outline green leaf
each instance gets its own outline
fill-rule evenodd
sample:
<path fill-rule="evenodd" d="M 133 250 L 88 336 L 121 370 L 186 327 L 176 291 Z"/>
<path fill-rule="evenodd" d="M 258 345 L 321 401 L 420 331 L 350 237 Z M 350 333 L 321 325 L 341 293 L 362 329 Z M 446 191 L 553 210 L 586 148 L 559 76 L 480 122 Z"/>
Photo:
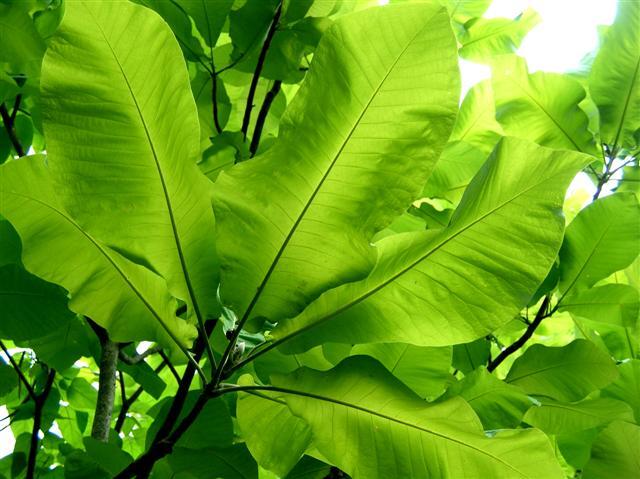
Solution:
<path fill-rule="evenodd" d="M 367 355 L 376 359 L 397 378 L 421 397 L 432 401 L 443 392 L 448 384 L 454 380 L 449 372 L 452 358 L 452 347 L 420 347 L 407 344 L 395 343 L 382 344 L 371 344 L 357 345 L 351 350 L 351 355 Z"/>
<path fill-rule="evenodd" d="M 599 398 L 595 399 L 588 399 L 574 403 L 567 403 L 543 399 L 540 404 L 532 407 L 526 413 L 523 421 L 549 434 L 573 433 L 584 430 L 605 425 L 615 420 L 633 421 L 633 412 L 629 406 L 621 401 L 608 398 Z"/>
<path fill-rule="evenodd" d="M 623 327 L 636 327 L 640 310 L 640 297 L 637 289 L 631 286 L 623 284 L 609 284 L 592 288 L 569 295 L 561 302 L 560 311 L 568 311 L 574 315 L 580 316 L 598 322 L 604 322 Z"/>
<path fill-rule="evenodd" d="M 375 250 L 370 244 L 371 237 L 405 209 L 419 192 L 449 134 L 457 107 L 458 75 L 454 41 L 445 11 L 430 5 L 420 5 L 368 10 L 343 18 L 326 33 L 314 56 L 313 65 L 282 121 L 277 143 L 262 156 L 234 167 L 218 177 L 214 194 L 214 205 L 219 223 L 218 245 L 222 266 L 221 298 L 239 317 L 276 319 L 293 315 L 327 288 L 364 277 L 375 262 Z"/>
<path fill-rule="evenodd" d="M 70 294 L 69 308 L 75 312 L 89 317 L 108 330 L 112 340 L 122 342 L 136 340 L 156 340 L 169 347 L 175 340 L 185 344 L 194 337 L 194 327 L 175 317 L 175 301 L 167 294 L 165 280 L 145 268 L 130 262 L 83 230 L 62 207 L 55 195 L 48 168 L 41 157 L 26 157 L 19 160 L 9 162 L 0 167 L 0 213 L 9 220 L 21 236 L 23 247 L 22 258 L 26 269 L 44 279 L 63 286 Z M 169 339 L 165 328 L 174 339 Z"/>
<path fill-rule="evenodd" d="M 97 392 L 87 380 L 77 377 L 70 383 L 67 389 L 67 399 L 70 405 L 76 410 L 93 411 L 96 409 L 97 397 Z"/>
<path fill-rule="evenodd" d="M 460 56 L 466 59 L 478 61 L 488 60 L 497 55 L 516 52 L 525 37 L 542 19 L 533 8 L 529 8 L 514 19 L 500 18 L 476 18 L 464 24 L 465 30 L 458 38 L 462 46 L 459 52 Z"/>
<path fill-rule="evenodd" d="M 206 44 L 211 47 L 215 47 L 218 38 L 222 30 L 224 24 L 233 4 L 233 0 L 176 0 L 176 3 L 182 7 L 193 19 L 197 29 L 205 40 Z"/>
<path fill-rule="evenodd" d="M 18 3 L 11 5 L 6 5 L 0 4 L 0 46 L 0 62 L 8 62 L 13 64 L 22 65 L 26 64 L 33 65 L 37 64 L 41 59 L 45 49 L 45 45 L 38 33 L 30 17 Z"/>
<path fill-rule="evenodd" d="M 8 264 L 21 264 L 21 245 L 19 236 L 11 224 L 6 220 L 0 218 L 0 266 L 4 266 Z"/>
<path fill-rule="evenodd" d="M 588 80 L 590 93 L 600 112 L 600 138 L 603 143 L 620 147 L 632 147 L 638 145 L 637 133 L 640 128 L 640 38 L 637 33 L 640 29 L 640 11 L 633 2 L 620 1 L 616 18 L 613 25 L 608 29 L 607 34 L 595 60 Z"/>
<path fill-rule="evenodd" d="M 563 296 L 570 291 L 588 288 L 611 274 L 628 266 L 640 253 L 639 233 L 640 229 L 640 204 L 633 193 L 618 193 L 595 201 L 582 210 L 567 228 L 565 239 L 560 252 L 560 272 L 559 289 Z"/>
<path fill-rule="evenodd" d="M 461 371 L 462 373 L 467 374 L 471 372 L 480 366 L 486 365 L 490 357 L 491 343 L 484 337 L 469 343 L 454 345 L 453 350 L 453 355 L 452 359 L 453 367 Z"/>
<path fill-rule="evenodd" d="M 617 366 L 620 374 L 618 378 L 601 392 L 602 397 L 608 397 L 621 400 L 627 403 L 634 411 L 636 422 L 640 422 L 640 360 L 634 359 Z"/>
<path fill-rule="evenodd" d="M 497 60 L 493 68 L 493 88 L 496 104 L 496 117 L 506 134 L 530 140 L 544 146 L 555 148 L 576 150 L 596 155 L 593 136 L 587 128 L 588 119 L 585 113 L 579 108 L 579 104 L 585 97 L 586 93 L 578 81 L 566 75 L 544 72 L 528 73 L 526 64 L 522 58 L 511 55 Z"/>
<path fill-rule="evenodd" d="M 637 477 L 640 470 L 640 426 L 634 425 L 627 422 L 616 421 L 611 424 L 599 434 L 592 447 L 591 458 L 584 469 L 582 477 L 586 479 L 599 479 L 607 477 L 616 478 L 628 478 Z"/>
<path fill-rule="evenodd" d="M 455 396 L 459 396 L 466 400 L 476 413 L 482 422 L 484 428 L 489 430 L 518 427 L 524 414 L 532 404 L 532 400 L 519 388 L 500 380 L 487 371 L 485 367 L 480 367 L 458 382 L 452 385 L 439 400 L 451 398 Z"/>
<path fill-rule="evenodd" d="M 585 155 L 542 148 L 525 141 L 509 138 L 502 141 L 467 190 L 447 229 L 398 235 L 380 240 L 378 264 L 367 279 L 328 291 L 297 317 L 280 323 L 273 332 L 273 338 L 288 351 L 297 352 L 327 341 L 359 343 L 370 342 L 402 342 L 425 346 L 442 346 L 475 340 L 513 319 L 526 304 L 546 275 L 558 251 L 564 226 L 560 211 L 566 188 L 576 172 L 585 164 Z"/>
<path fill-rule="evenodd" d="M 13 263 L 0 267 L 0 297 L 2 297 L 2 321 L 0 321 L 0 338 L 9 339 L 19 341 L 37 338 L 51 333 L 60 328 L 64 328 L 74 315 L 67 307 L 68 299 L 63 289 L 57 285 L 48 283 L 24 270 L 21 266 Z"/>
<path fill-rule="evenodd" d="M 332 463 L 355 478 L 424 477 L 563 477 L 547 438 L 536 430 L 518 430 L 504 431 L 492 438 L 485 436 L 477 418 L 469 406 L 459 398 L 432 405 L 423 401 L 372 359 L 361 356 L 348 358 L 330 372 L 325 373 L 303 368 L 289 376 L 274 378 L 274 384 L 283 392 L 290 391 L 285 397 L 291 410 L 306 421 L 312 429 L 316 447 Z"/>
<path fill-rule="evenodd" d="M 192 449 L 204 449 L 210 447 L 223 448 L 231 446 L 233 441 L 233 427 L 232 420 L 225 402 L 220 398 L 216 398 L 208 401 L 198 416 L 196 420 L 187 430 L 178 441 L 176 445 L 180 447 Z M 184 413 L 190 409 L 185 407 Z"/>
<path fill-rule="evenodd" d="M 210 183 L 196 165 L 199 155 L 198 118 L 181 52 L 168 26 L 151 10 L 130 3 L 80 2 L 67 4 L 65 18 L 46 52 L 42 74 L 42 96 L 49 161 L 63 204 L 83 229 L 135 262 L 152 268 L 166 279 L 172 294 L 188 303 L 199 320 L 217 316 L 220 310 L 216 300 L 217 270 L 214 239 L 214 221 L 210 201 Z"/>
<path fill-rule="evenodd" d="M 455 141 L 447 144 L 422 193 L 423 197 L 434 198 L 443 198 L 454 204 L 459 202 L 472 179 L 485 161 L 489 154 L 463 141 Z M 449 222 L 445 221 L 444 227 Z"/>
<path fill-rule="evenodd" d="M 19 379 L 15 372 L 13 368 L 5 363 L 3 358 L 0 362 L 0 398 L 9 394 L 17 387 L 19 383 Z"/>
<path fill-rule="evenodd" d="M 618 374 L 613 360 L 589 341 L 578 338 L 565 347 L 548 347 L 541 344 L 535 344 L 528 348 L 523 355 L 516 359 L 506 378 L 506 382 L 520 387 L 528 393 L 551 397 L 563 401 L 575 401 L 583 398 L 593 391 L 600 389 L 615 380 Z"/>
<path fill-rule="evenodd" d="M 88 455 L 103 469 L 107 471 L 114 476 L 126 467 L 132 462 L 133 458 L 114 443 L 104 443 L 86 436 L 83 440 Z"/>
<path fill-rule="evenodd" d="M 331 466 L 323 462 L 305 455 L 286 477 L 285 479 L 326 479 L 327 475 L 331 473 Z"/>
<path fill-rule="evenodd" d="M 177 447 L 168 458 L 169 463 L 174 473 L 173 477 L 184 477 L 200 479 L 211 479 L 213 470 L 217 477 L 239 479 L 258 479 L 258 470 L 257 465 L 244 444 L 237 444 L 221 450 L 212 448 L 195 450 Z M 183 476 L 179 473 L 186 473 L 189 475 Z"/>
<path fill-rule="evenodd" d="M 466 94 L 459 111 L 450 140 L 455 141 L 463 141 L 488 154 L 492 150 L 499 139 L 504 133 L 501 126 L 495 119 L 495 99 L 490 80 L 484 80 L 474 85 Z"/>
<path fill-rule="evenodd" d="M 491 4 L 491 0 L 439 0 L 442 4 L 446 6 L 453 20 L 460 23 L 465 23 L 470 19 L 476 17 L 481 17 Z"/>
<path fill-rule="evenodd" d="M 286 476 L 298 462 L 311 442 L 311 431 L 303 420 L 292 415 L 282 393 L 274 393 L 263 391 L 251 391 L 247 393 L 239 393 L 237 407 L 237 418 L 243 437 L 251 453 L 261 467 L 272 471 L 281 477 Z M 254 384 L 249 375 L 241 377 L 238 384 Z"/>

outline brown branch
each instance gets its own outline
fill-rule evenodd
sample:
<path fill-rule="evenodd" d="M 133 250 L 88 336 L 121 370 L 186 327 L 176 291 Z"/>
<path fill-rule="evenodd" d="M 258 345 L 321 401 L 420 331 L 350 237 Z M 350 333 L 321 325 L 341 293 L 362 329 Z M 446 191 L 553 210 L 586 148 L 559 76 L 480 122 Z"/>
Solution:
<path fill-rule="evenodd" d="M 551 297 L 550 295 L 546 295 L 534 319 L 527 328 L 521 337 L 509 346 L 503 350 L 501 352 L 495 359 L 488 364 L 487 369 L 490 372 L 496 369 L 505 359 L 518 350 L 531 338 L 535 331 L 541 323 L 547 316 L 547 311 L 550 303 Z"/>
<path fill-rule="evenodd" d="M 246 138 L 251 116 L 251 112 L 253 108 L 253 101 L 269 47 L 275 34 L 282 10 L 282 1 L 280 1 L 275 11 L 274 15 L 261 50 L 258 59 L 251 83 L 245 109 L 241 130 L 245 139 Z"/>
<path fill-rule="evenodd" d="M 276 80 L 270 90 L 266 94 L 257 118 L 250 146 L 250 157 L 254 156 L 258 149 L 259 144 L 263 128 L 270 108 L 274 100 L 280 91 L 282 82 L 280 80 Z"/>
<path fill-rule="evenodd" d="M 12 117 L 7 110 L 5 103 L 0 103 L 0 117 L 1 117 L 6 131 L 11 143 L 13 147 L 16 152 L 20 157 L 25 156 L 25 152 L 16 134 L 14 127 L 14 122 L 12 121 Z"/>
<path fill-rule="evenodd" d="M 43 391 L 35 396 L 34 401 L 35 405 L 34 412 L 34 420 L 31 434 L 29 454 L 27 464 L 26 479 L 33 479 L 35 474 L 35 470 L 37 454 L 39 450 L 39 432 L 41 431 L 42 415 L 46 401 L 52 388 L 55 375 L 55 371 L 52 369 L 48 371 L 47 378 Z"/>

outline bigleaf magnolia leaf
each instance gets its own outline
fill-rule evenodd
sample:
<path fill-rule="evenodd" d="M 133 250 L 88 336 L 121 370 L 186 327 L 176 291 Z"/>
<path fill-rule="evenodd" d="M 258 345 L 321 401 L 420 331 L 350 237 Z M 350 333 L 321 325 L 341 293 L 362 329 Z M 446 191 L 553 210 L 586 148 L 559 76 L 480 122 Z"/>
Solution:
<path fill-rule="evenodd" d="M 608 30 L 603 43 L 594 62 L 588 81 L 590 93 L 600 112 L 600 138 L 603 143 L 630 148 L 637 145 L 640 140 L 636 135 L 640 129 L 640 34 L 640 10 L 635 2 L 619 1 L 618 11 L 614 24 Z"/>
<path fill-rule="evenodd" d="M 589 393 L 607 385 L 617 378 L 618 374 L 613 360 L 604 352 L 589 341 L 582 339 L 577 339 L 568 345 L 561 347 L 549 347 L 536 343 L 526 350 L 524 354 L 515 361 L 506 378 L 506 382 L 520 387 L 530 394 L 542 395 L 565 401 L 574 401 L 582 399 Z"/>
<path fill-rule="evenodd" d="M 528 73 L 526 63 L 522 58 L 512 55 L 505 55 L 494 62 L 492 79 L 496 105 L 496 117 L 508 135 L 515 136 L 533 141 L 543 146 L 555 148 L 576 150 L 596 155 L 593 136 L 588 129 L 588 118 L 585 112 L 580 109 L 579 104 L 586 96 L 586 92 L 577 80 L 563 74 L 542 72 Z"/>
<path fill-rule="evenodd" d="M 514 318 L 526 304 L 551 267 L 560 246 L 564 225 L 561 208 L 566 188 L 574 176 L 590 160 L 586 155 L 543 148 L 526 141 L 508 138 L 500 143 L 467 190 L 448 227 L 444 230 L 410 233 L 388 237 L 379 242 L 379 259 L 372 273 L 363 281 L 347 284 L 326 292 L 298 316 L 281 322 L 273 332 L 274 339 L 289 351 L 296 352 L 327 341 L 354 343 L 377 342 L 402 342 L 426 346 L 441 346 L 471 341 L 485 335 Z"/>
<path fill-rule="evenodd" d="M 458 37 L 461 43 L 460 56 L 467 59 L 479 61 L 488 60 L 497 55 L 515 53 L 524 38 L 541 20 L 540 16 L 533 9 L 529 8 L 514 19 L 500 18 L 477 18 L 466 23 L 464 32 Z"/>
<path fill-rule="evenodd" d="M 237 402 L 237 416 L 238 424 L 242 432 L 242 436 L 253 456 L 262 467 L 274 472 L 280 477 L 285 477 L 302 456 L 311 443 L 311 432 L 305 421 L 293 415 L 289 409 L 282 393 L 262 391 L 253 391 L 246 393 L 240 393 Z M 253 384 L 251 377 L 247 375 L 240 378 L 240 384 Z"/>
<path fill-rule="evenodd" d="M 0 338 L 9 339 L 19 341 L 42 337 L 53 332 L 59 328 L 65 328 L 74 315 L 67 309 L 67 296 L 64 290 L 57 285 L 48 283 L 24 270 L 19 264 L 8 264 L 0 267 L 0 296 L 2 300 L 0 328 Z"/>
<path fill-rule="evenodd" d="M 324 34 L 305 80 L 282 120 L 277 143 L 266 154 L 222 173 L 215 184 L 214 206 L 219 223 L 218 245 L 222 271 L 221 297 L 224 303 L 234 309 L 238 316 L 249 320 L 263 316 L 273 321 L 294 315 L 326 289 L 364 277 L 375 263 L 375 250 L 369 242 L 374 234 L 385 227 L 414 200 L 432 169 L 450 133 L 457 108 L 459 81 L 455 43 L 445 9 L 434 5 L 410 5 L 363 11 L 343 18 Z"/>
<path fill-rule="evenodd" d="M 505 430 L 491 438 L 486 436 L 476 415 L 466 402 L 458 397 L 436 404 L 430 404 L 422 400 L 373 359 L 356 355 L 344 361 L 331 371 L 325 373 L 303 368 L 288 376 L 274 376 L 274 384 L 284 393 L 284 398 L 294 414 L 304 419 L 312 430 L 315 445 L 326 458 L 356 479 L 475 477 L 508 478 L 558 478 L 563 477 L 548 439 L 538 430 Z"/>
<path fill-rule="evenodd" d="M 478 415 L 485 429 L 499 429 L 511 427 L 517 427 L 520 423 L 524 414 L 532 405 L 532 401 L 522 389 L 506 383 L 487 371 L 486 367 L 480 367 L 467 375 L 460 381 L 453 384 L 439 400 L 459 396 L 466 400 Z"/>
<path fill-rule="evenodd" d="M 620 375 L 616 380 L 600 392 L 603 397 L 611 397 L 625 402 L 631 406 L 634 412 L 636 423 L 640 423 L 640 359 L 633 359 L 619 365 L 618 368 Z"/>
<path fill-rule="evenodd" d="M 524 422 L 536 427 L 549 434 L 575 433 L 584 430 L 605 425 L 615 420 L 634 421 L 633 412 L 630 406 L 621 401 L 609 398 L 595 398 L 573 403 L 568 403 L 543 399 L 540 404 L 530 408 L 524 416 Z"/>
<path fill-rule="evenodd" d="M 9 162 L 0 167 L 0 213 L 10 221 L 20 235 L 23 246 L 22 260 L 27 270 L 46 280 L 63 286 L 70 294 L 69 308 L 79 314 L 86 315 L 108 330 L 113 341 L 154 340 L 168 346 L 174 345 L 168 334 L 185 347 L 196 335 L 193 326 L 175 317 L 175 302 L 167 292 L 166 282 L 156 274 L 141 266 L 131 262 L 106 246 L 80 227 L 61 205 L 56 197 L 48 169 L 41 157 L 28 157 L 23 159 Z"/>
<path fill-rule="evenodd" d="M 640 471 L 640 426 L 622 421 L 615 421 L 602 431 L 597 437 L 592 447 L 590 460 L 585 466 L 582 477 L 586 479 L 599 479 L 608 477 L 615 478 L 637 478 Z"/>
<path fill-rule="evenodd" d="M 582 317 L 598 322 L 603 322 L 623 327 L 634 328 L 638 322 L 640 307 L 640 295 L 637 289 L 629 285 L 623 284 L 608 284 L 591 288 L 566 297 L 561 304 L 560 311 L 568 311 L 574 315 Z"/>
<path fill-rule="evenodd" d="M 640 254 L 640 204 L 633 193 L 618 193 L 595 201 L 582 210 L 567 228 L 565 237 L 560 254 L 560 269 L 559 290 L 564 295 L 574 290 L 577 291 L 591 286 L 613 273 L 626 267 Z"/>
<path fill-rule="evenodd" d="M 166 279 L 173 294 L 186 302 L 200 319 L 216 315 L 219 309 L 216 301 L 217 271 L 214 238 L 214 221 L 210 196 L 210 183 L 195 164 L 199 154 L 199 129 L 197 113 L 180 49 L 168 26 L 152 10 L 126 2 L 95 2 L 79 0 L 67 3 L 65 16 L 45 55 L 42 73 L 43 116 L 49 159 L 57 190 L 67 211 L 88 233 L 134 261 L 152 268 Z"/>
<path fill-rule="evenodd" d="M 474 85 L 465 95 L 451 135 L 451 141 L 463 141 L 489 154 L 504 132 L 502 128 L 495 118 L 495 109 L 493 89 L 490 80 L 484 80 Z"/>

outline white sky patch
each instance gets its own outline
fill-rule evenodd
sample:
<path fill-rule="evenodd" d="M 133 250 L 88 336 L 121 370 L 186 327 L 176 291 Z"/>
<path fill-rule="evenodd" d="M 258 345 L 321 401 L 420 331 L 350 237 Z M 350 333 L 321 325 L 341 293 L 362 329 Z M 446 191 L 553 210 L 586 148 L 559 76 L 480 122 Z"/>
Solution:
<path fill-rule="evenodd" d="M 484 16 L 488 18 L 500 17 L 514 18 L 528 8 L 533 8 L 543 20 L 528 33 L 517 53 L 526 59 L 530 72 L 538 71 L 563 72 L 577 69 L 584 56 L 596 48 L 598 44 L 598 25 L 610 25 L 615 18 L 616 8 L 616 0 L 494 0 Z M 461 61 L 463 94 L 475 83 L 487 77 L 487 70 L 469 62 Z"/>

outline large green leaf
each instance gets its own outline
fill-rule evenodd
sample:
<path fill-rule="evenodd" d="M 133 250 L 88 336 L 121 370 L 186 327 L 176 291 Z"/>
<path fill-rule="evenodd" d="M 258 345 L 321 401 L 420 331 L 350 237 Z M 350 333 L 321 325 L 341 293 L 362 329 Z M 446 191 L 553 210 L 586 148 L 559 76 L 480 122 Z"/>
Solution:
<path fill-rule="evenodd" d="M 445 10 L 431 5 L 405 6 L 370 10 L 347 16 L 327 31 L 318 48 L 305 81 L 282 119 L 278 141 L 266 154 L 221 174 L 216 182 L 214 205 L 219 223 L 218 245 L 222 266 L 221 300 L 243 318 L 267 317 L 273 321 L 299 312 L 308 302 L 330 287 L 365 277 L 375 261 L 375 250 L 370 244 L 371 237 L 403 211 L 420 191 L 449 135 L 455 115 L 459 83 L 454 40 Z"/>
<path fill-rule="evenodd" d="M 439 396 L 454 379 L 449 371 L 452 358 L 452 347 L 421 347 L 399 343 L 367 344 L 357 345 L 351 350 L 351 355 L 367 355 L 376 359 L 396 377 L 421 397 L 432 400 Z"/>
<path fill-rule="evenodd" d="M 575 174 L 585 163 L 585 155 L 546 149 L 525 141 L 510 138 L 502 141 L 467 190 L 447 229 L 413 233 L 388 237 L 380 241 L 378 263 L 368 278 L 328 291 L 296 318 L 282 321 L 272 334 L 278 342 L 287 341 L 288 351 L 300 351 L 326 341 L 359 343 L 368 342 L 404 342 L 417 345 L 436 346 L 468 342 L 483 336 L 512 319 L 528 301 L 546 275 L 558 251 L 564 225 L 560 211 L 566 188 Z"/>
<path fill-rule="evenodd" d="M 196 165 L 199 154 L 199 131 L 197 114 L 181 52 L 168 26 L 151 10 L 130 3 L 77 1 L 67 4 L 65 18 L 46 52 L 42 74 L 42 93 L 47 150 L 58 193 L 67 210 L 87 232 L 134 261 L 151 267 L 166 279 L 173 294 L 188 303 L 199 319 L 217 315 L 219 308 L 216 301 L 217 270 L 214 239 L 214 220 L 210 200 L 210 183 Z"/>
<path fill-rule="evenodd" d="M 186 12 L 192 17 L 197 28 L 207 44 L 211 47 L 215 47 L 218 37 L 220 34 L 228 14 L 233 4 L 233 0 L 176 0 L 177 4 L 183 7 Z"/>
<path fill-rule="evenodd" d="M 451 141 L 463 141 L 479 149 L 488 154 L 493 148 L 499 139 L 504 133 L 501 126 L 495 119 L 495 100 L 490 80 L 484 80 L 474 85 L 466 94 L 459 111 L 451 136 Z"/>
<path fill-rule="evenodd" d="M 618 1 L 618 14 L 614 23 L 608 30 L 603 43 L 594 62 L 589 78 L 589 91 L 600 112 L 600 138 L 603 143 L 629 148 L 638 144 L 639 138 L 634 137 L 640 128 L 640 35 L 640 10 L 635 2 Z"/>
<path fill-rule="evenodd" d="M 631 286 L 623 284 L 608 284 L 592 288 L 567 296 L 561 303 L 560 311 L 568 311 L 577 316 L 583 317 L 598 322 L 604 322 L 619 326 L 632 328 L 636 326 L 640 309 L 640 296 L 637 289 Z"/>
<path fill-rule="evenodd" d="M 573 289 L 578 290 L 591 286 L 613 273 L 626 267 L 640 254 L 640 204 L 633 193 L 620 193 L 599 199 L 583 209 L 567 228 L 565 239 L 560 252 L 560 270 L 559 291 L 565 295 Z"/>
<path fill-rule="evenodd" d="M 540 429 L 549 434 L 560 434 L 573 433 L 605 425 L 615 420 L 621 420 L 633 422 L 633 413 L 630 407 L 622 401 L 608 398 L 595 398 L 573 403 L 568 403 L 545 399 L 528 410 L 524 417 L 524 422 Z"/>
<path fill-rule="evenodd" d="M 496 104 L 496 117 L 507 134 L 531 140 L 541 145 L 554 148 L 569 149 L 595 154 L 594 139 L 587 127 L 588 121 L 587 115 L 579 108 L 579 104 L 585 97 L 585 91 L 578 81 L 566 75 L 556 73 L 538 72 L 529 75 L 524 59 L 512 55 L 501 57 L 495 64 L 493 70 L 493 88 Z"/>
<path fill-rule="evenodd" d="M 600 392 L 603 397 L 611 397 L 625 402 L 631 406 L 635 415 L 636 422 L 640 424 L 640 359 L 633 359 L 629 361 L 621 364 L 618 367 L 620 375 L 616 380 Z"/>
<path fill-rule="evenodd" d="M 305 421 L 293 415 L 288 407 L 283 394 L 263 391 L 252 391 L 248 393 L 239 393 L 237 405 L 237 420 L 248 448 L 260 466 L 276 473 L 280 477 L 285 477 L 297 463 L 311 443 L 311 432 Z M 252 379 L 248 376 L 240 379 L 240 384 L 253 384 Z"/>
<path fill-rule="evenodd" d="M 114 341 L 157 340 L 168 346 L 172 343 L 165 329 L 180 343 L 187 344 L 193 337 L 195 331 L 191 325 L 175 317 L 175 301 L 168 295 L 165 281 L 149 270 L 127 260 L 82 229 L 60 205 L 55 195 L 48 168 L 41 157 L 27 157 L 20 160 L 11 161 L 0 167 L 0 213 L 10 221 L 19 233 L 23 244 L 22 260 L 29 271 L 46 280 L 63 286 L 70 294 L 69 308 L 77 313 L 90 317 L 106 329 Z"/>
<path fill-rule="evenodd" d="M 314 443 L 326 458 L 356 479 L 396 478 L 407 477 L 424 478 L 457 477 L 551 478 L 563 477 L 547 438 L 537 430 L 516 430 L 504 431 L 491 438 L 484 435 L 481 424 L 471 408 L 460 397 L 435 404 L 426 403 L 390 374 L 376 361 L 363 356 L 355 356 L 344 361 L 331 371 L 325 373 L 303 368 L 290 375 L 274 378 L 274 384 L 285 393 L 286 402 L 294 413 L 308 423 L 313 433 Z"/>
<path fill-rule="evenodd" d="M 57 285 L 46 282 L 24 270 L 21 266 L 14 264 L 9 264 L 0 267 L 0 296 L 2 300 L 2 321 L 0 321 L 0 338 L 11 339 L 15 341 L 32 339 L 47 335 L 59 328 L 64 328 L 74 315 L 67 308 L 67 296 L 64 290 Z"/>
<path fill-rule="evenodd" d="M 640 472 L 640 426 L 620 421 L 616 421 L 611 424 L 599 434 L 593 445 L 590 459 L 584 469 L 582 477 L 586 479 L 619 478 L 636 478 Z"/>
<path fill-rule="evenodd" d="M 519 386 L 528 393 L 550 397 L 565 401 L 573 401 L 582 399 L 589 393 L 605 386 L 615 380 L 618 374 L 613 360 L 589 341 L 581 339 L 577 339 L 566 346 L 560 347 L 548 347 L 541 344 L 535 344 L 526 350 L 524 354 L 515 361 L 506 378 L 506 382 Z"/>
<path fill-rule="evenodd" d="M 533 9 L 529 8 L 514 19 L 500 18 L 492 18 L 488 19 L 478 18 L 466 23 L 464 32 L 458 37 L 462 46 L 459 53 L 461 57 L 471 60 L 479 61 L 488 60 L 497 55 L 515 53 L 527 33 L 541 21 L 541 17 Z"/>
<path fill-rule="evenodd" d="M 466 376 L 460 381 L 452 385 L 442 397 L 442 399 L 447 399 L 458 395 L 465 399 L 478 415 L 485 429 L 500 429 L 512 427 L 517 427 L 520 423 L 524 414 L 532 406 L 532 400 L 518 387 L 508 384 L 489 373 L 485 367 L 480 367 Z"/>
<path fill-rule="evenodd" d="M 26 63 L 35 64 L 41 59 L 45 49 L 45 44 L 37 31 L 31 18 L 25 9 L 17 1 L 12 5 L 0 4 L 0 62 L 9 62 L 15 64 L 23 65 Z"/>

